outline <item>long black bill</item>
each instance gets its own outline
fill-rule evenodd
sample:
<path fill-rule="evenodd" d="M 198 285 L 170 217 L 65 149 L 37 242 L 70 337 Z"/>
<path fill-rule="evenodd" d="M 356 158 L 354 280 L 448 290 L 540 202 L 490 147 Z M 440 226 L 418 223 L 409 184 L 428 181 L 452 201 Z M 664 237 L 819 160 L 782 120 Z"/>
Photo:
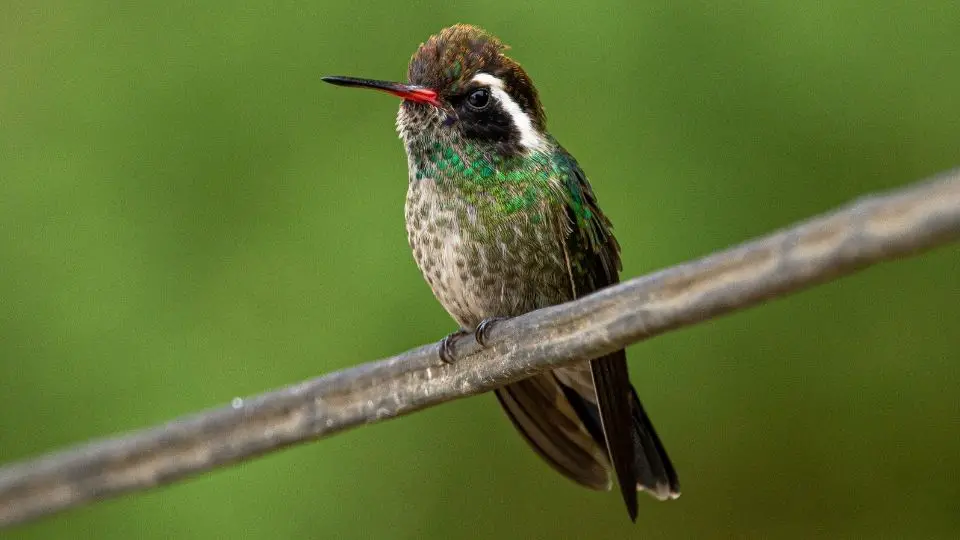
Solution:
<path fill-rule="evenodd" d="M 404 84 L 395 82 L 340 76 L 323 76 L 322 81 L 338 86 L 364 88 L 376 90 L 392 94 L 405 100 L 430 104 L 437 107 L 441 106 L 437 92 L 431 89 L 420 86 Z"/>

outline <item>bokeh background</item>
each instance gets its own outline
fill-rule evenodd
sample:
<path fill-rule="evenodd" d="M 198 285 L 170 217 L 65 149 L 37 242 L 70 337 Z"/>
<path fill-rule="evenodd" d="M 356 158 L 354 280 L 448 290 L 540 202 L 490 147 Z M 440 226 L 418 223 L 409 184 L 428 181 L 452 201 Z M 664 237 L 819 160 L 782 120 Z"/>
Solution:
<path fill-rule="evenodd" d="M 890 189 L 960 164 L 960 4 L 953 2 L 724 3 L 624 2 L 524 3 L 496 0 L 457 6 L 447 2 L 152 2 L 134 3 L 15 1 L 4 3 L 0 40 L 0 462 L 15 461 L 82 441 L 140 427 L 434 341 L 454 328 L 416 271 L 406 243 L 402 209 L 406 185 L 406 162 L 393 126 L 397 103 L 390 97 L 323 86 L 323 73 L 401 79 L 415 46 L 442 27 L 460 21 L 482 25 L 503 38 L 539 85 L 553 132 L 585 167 L 624 247 L 625 277 L 639 275 L 746 240 L 874 191 Z M 638 526 L 629 523 L 617 494 L 585 491 L 549 470 L 517 436 L 489 394 L 274 454 L 163 489 L 85 507 L 4 533 L 4 538 L 766 538 L 956 538 L 960 529 L 960 250 L 949 246 L 630 348 L 633 378 L 681 474 L 685 495 L 669 505 L 644 498 Z"/>

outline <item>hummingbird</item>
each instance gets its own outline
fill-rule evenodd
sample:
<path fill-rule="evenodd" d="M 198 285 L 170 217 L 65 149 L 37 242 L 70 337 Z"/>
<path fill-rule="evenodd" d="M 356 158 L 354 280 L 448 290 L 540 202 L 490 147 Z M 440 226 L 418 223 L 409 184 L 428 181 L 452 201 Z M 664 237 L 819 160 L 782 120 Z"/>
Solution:
<path fill-rule="evenodd" d="M 573 300 L 619 281 L 620 247 L 583 171 L 571 154 L 547 131 L 545 113 L 534 84 L 520 64 L 504 54 L 506 47 L 498 38 L 473 25 L 459 24 L 441 30 L 421 44 L 410 60 L 406 83 L 340 76 L 323 77 L 323 81 L 340 86 L 378 90 L 402 98 L 395 124 L 408 158 L 408 186 L 405 206 L 406 232 L 416 263 L 438 301 L 461 327 L 441 342 L 440 359 L 450 362 L 452 340 L 472 332 L 481 346 L 495 321 Z M 677 474 L 630 381 L 624 349 L 593 360 L 588 359 L 513 383 L 494 391 L 504 411 L 531 447 L 553 468 L 578 484 L 603 491 L 611 488 L 611 470 L 615 475 L 631 521 L 636 521 L 639 489 L 661 500 L 675 499 L 680 494 Z"/>

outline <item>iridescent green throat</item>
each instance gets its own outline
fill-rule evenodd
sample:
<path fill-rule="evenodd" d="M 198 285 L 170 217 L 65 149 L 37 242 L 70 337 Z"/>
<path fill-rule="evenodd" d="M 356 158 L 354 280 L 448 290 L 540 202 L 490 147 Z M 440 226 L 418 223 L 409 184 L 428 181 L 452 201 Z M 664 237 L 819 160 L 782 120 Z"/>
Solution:
<path fill-rule="evenodd" d="M 411 141 L 410 149 L 414 180 L 432 178 L 442 194 L 451 196 L 446 200 L 465 203 L 483 214 L 493 214 L 506 217 L 519 213 L 527 214 L 533 224 L 543 220 L 543 211 L 553 203 L 567 203 L 581 221 L 589 221 L 592 216 L 590 209 L 583 205 L 582 195 L 575 174 L 575 163 L 551 138 L 546 148 L 515 155 L 505 156 L 492 149 L 486 149 L 469 142 L 418 139 Z"/>

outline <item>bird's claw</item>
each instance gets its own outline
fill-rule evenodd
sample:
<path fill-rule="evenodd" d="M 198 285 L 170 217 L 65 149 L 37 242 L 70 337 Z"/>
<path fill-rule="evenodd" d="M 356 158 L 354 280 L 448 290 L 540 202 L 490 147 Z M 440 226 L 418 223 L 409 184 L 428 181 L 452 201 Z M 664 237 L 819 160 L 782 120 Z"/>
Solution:
<path fill-rule="evenodd" d="M 480 322 L 475 331 L 474 336 L 478 344 L 482 347 L 486 347 L 486 341 L 490 330 L 496 323 L 507 319 L 507 317 L 490 317 Z"/>
<path fill-rule="evenodd" d="M 455 341 L 469 334 L 466 330 L 460 329 L 443 338 L 440 343 L 438 353 L 442 362 L 449 364 L 454 362 L 453 354 Z M 489 332 L 494 325 L 498 322 L 506 319 L 506 317 L 491 317 L 480 322 L 473 334 L 476 341 L 482 347 L 487 347 L 486 342 Z"/>
<path fill-rule="evenodd" d="M 448 335 L 441 340 L 438 353 L 441 360 L 446 364 L 450 364 L 454 362 L 453 351 L 454 341 L 470 333 L 462 329 L 460 329 Z"/>

